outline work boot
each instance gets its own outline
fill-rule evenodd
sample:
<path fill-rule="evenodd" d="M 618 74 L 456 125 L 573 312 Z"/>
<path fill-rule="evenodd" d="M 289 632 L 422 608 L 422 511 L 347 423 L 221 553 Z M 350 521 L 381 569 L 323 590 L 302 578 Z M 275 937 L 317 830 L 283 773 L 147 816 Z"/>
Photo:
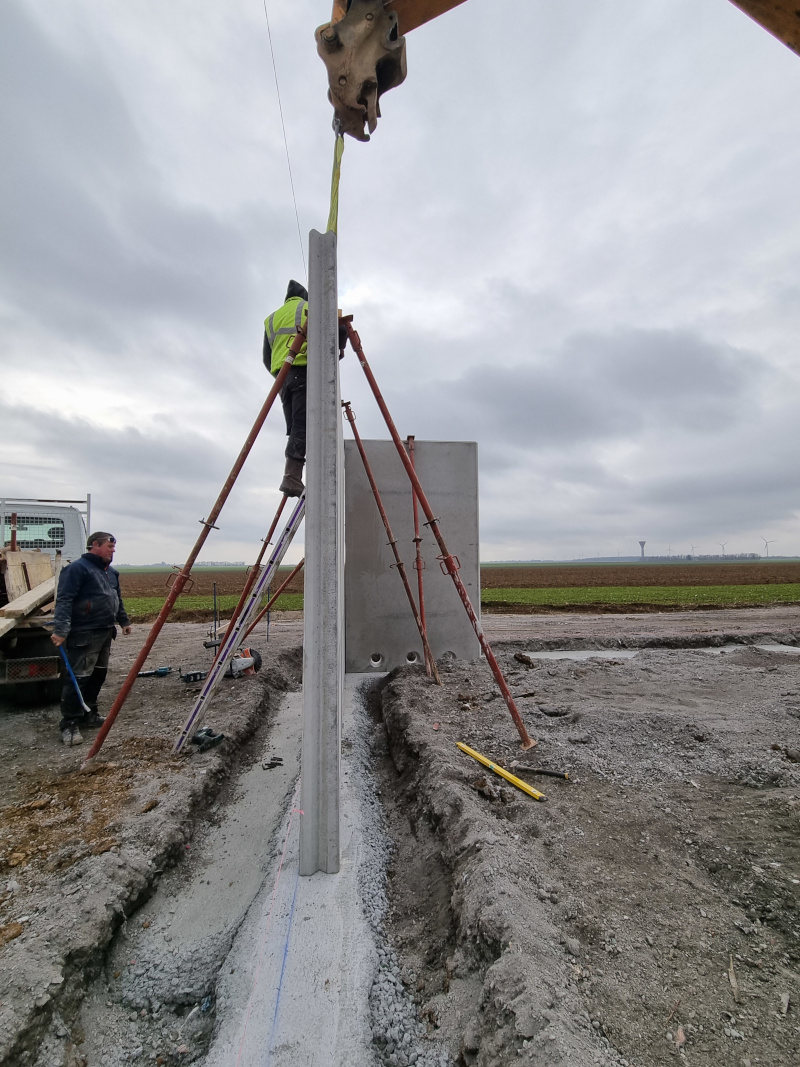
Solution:
<path fill-rule="evenodd" d="M 302 495 L 305 489 L 302 479 L 304 460 L 300 460 L 287 457 L 283 479 L 278 490 L 288 497 L 298 497 Z"/>
<path fill-rule="evenodd" d="M 105 718 L 99 714 L 97 705 L 90 705 L 90 713 L 86 714 L 81 721 L 81 724 L 86 728 L 99 728 L 104 724 Z"/>
<path fill-rule="evenodd" d="M 63 744 L 68 747 L 83 744 L 83 739 L 78 726 L 77 722 L 72 722 L 64 725 L 61 731 L 61 739 Z"/>

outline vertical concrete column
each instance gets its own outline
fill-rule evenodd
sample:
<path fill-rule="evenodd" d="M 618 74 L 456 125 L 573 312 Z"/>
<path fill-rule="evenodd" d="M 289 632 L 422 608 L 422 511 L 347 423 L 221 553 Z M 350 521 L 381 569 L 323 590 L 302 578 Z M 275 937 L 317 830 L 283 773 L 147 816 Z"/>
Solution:
<path fill-rule="evenodd" d="M 341 716 L 344 678 L 344 599 L 343 442 L 338 363 L 336 234 L 311 231 L 309 246 L 309 276 L 306 503 L 305 542 L 302 776 L 301 795 L 300 875 L 313 875 L 317 870 L 335 874 L 340 868 L 339 799 Z"/>

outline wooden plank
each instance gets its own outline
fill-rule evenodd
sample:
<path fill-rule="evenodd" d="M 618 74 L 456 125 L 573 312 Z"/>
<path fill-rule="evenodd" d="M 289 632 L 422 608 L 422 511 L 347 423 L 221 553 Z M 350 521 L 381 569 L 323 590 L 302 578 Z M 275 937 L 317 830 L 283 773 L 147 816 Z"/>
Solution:
<path fill-rule="evenodd" d="M 29 591 L 19 557 L 19 553 L 14 552 L 7 555 L 4 568 L 4 574 L 6 590 L 9 600 L 11 601 L 18 598 Z"/>
<path fill-rule="evenodd" d="M 54 616 L 51 604 L 37 610 L 23 619 L 18 620 L 18 627 L 29 629 L 33 629 L 52 626 L 54 622 Z"/>
<path fill-rule="evenodd" d="M 4 636 L 8 632 L 16 626 L 18 620 L 11 618 L 7 619 L 3 618 L 0 621 L 0 637 Z"/>
<path fill-rule="evenodd" d="M 55 578 L 51 576 L 48 580 L 37 585 L 34 589 L 11 601 L 0 609 L 0 617 L 17 619 L 25 617 L 39 607 L 53 599 L 55 584 Z"/>
<path fill-rule="evenodd" d="M 4 557 L 5 584 L 9 601 L 16 599 L 43 582 L 53 575 L 53 565 L 49 554 L 34 550 L 28 551 L 13 551 L 7 550 L 3 553 Z"/>
<path fill-rule="evenodd" d="M 54 575 L 53 563 L 48 553 L 37 552 L 25 553 L 29 557 L 26 561 L 27 573 L 32 588 L 42 583 Z"/>

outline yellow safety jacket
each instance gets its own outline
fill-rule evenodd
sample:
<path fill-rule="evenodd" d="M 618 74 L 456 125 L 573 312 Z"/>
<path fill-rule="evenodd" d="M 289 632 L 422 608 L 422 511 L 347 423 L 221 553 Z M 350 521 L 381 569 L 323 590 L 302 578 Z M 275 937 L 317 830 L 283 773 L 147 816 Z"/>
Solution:
<path fill-rule="evenodd" d="M 268 317 L 264 322 L 266 336 L 271 350 L 271 361 L 270 370 L 273 375 L 277 375 L 285 361 L 291 343 L 303 321 L 307 319 L 308 303 L 299 297 L 291 297 L 283 306 Z M 294 366 L 307 365 L 307 346 L 304 342 L 294 362 Z"/>

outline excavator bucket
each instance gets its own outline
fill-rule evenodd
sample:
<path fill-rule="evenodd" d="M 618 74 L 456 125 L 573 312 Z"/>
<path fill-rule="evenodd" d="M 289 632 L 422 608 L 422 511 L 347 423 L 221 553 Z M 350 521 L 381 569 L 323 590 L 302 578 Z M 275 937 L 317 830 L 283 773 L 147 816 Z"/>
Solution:
<path fill-rule="evenodd" d="M 380 95 L 404 81 L 407 73 L 405 39 L 398 31 L 398 14 L 385 8 L 382 0 L 335 0 L 333 21 L 316 30 L 317 50 L 328 70 L 329 92 L 339 130 L 361 141 L 367 141 L 376 128 L 380 112 Z"/>

